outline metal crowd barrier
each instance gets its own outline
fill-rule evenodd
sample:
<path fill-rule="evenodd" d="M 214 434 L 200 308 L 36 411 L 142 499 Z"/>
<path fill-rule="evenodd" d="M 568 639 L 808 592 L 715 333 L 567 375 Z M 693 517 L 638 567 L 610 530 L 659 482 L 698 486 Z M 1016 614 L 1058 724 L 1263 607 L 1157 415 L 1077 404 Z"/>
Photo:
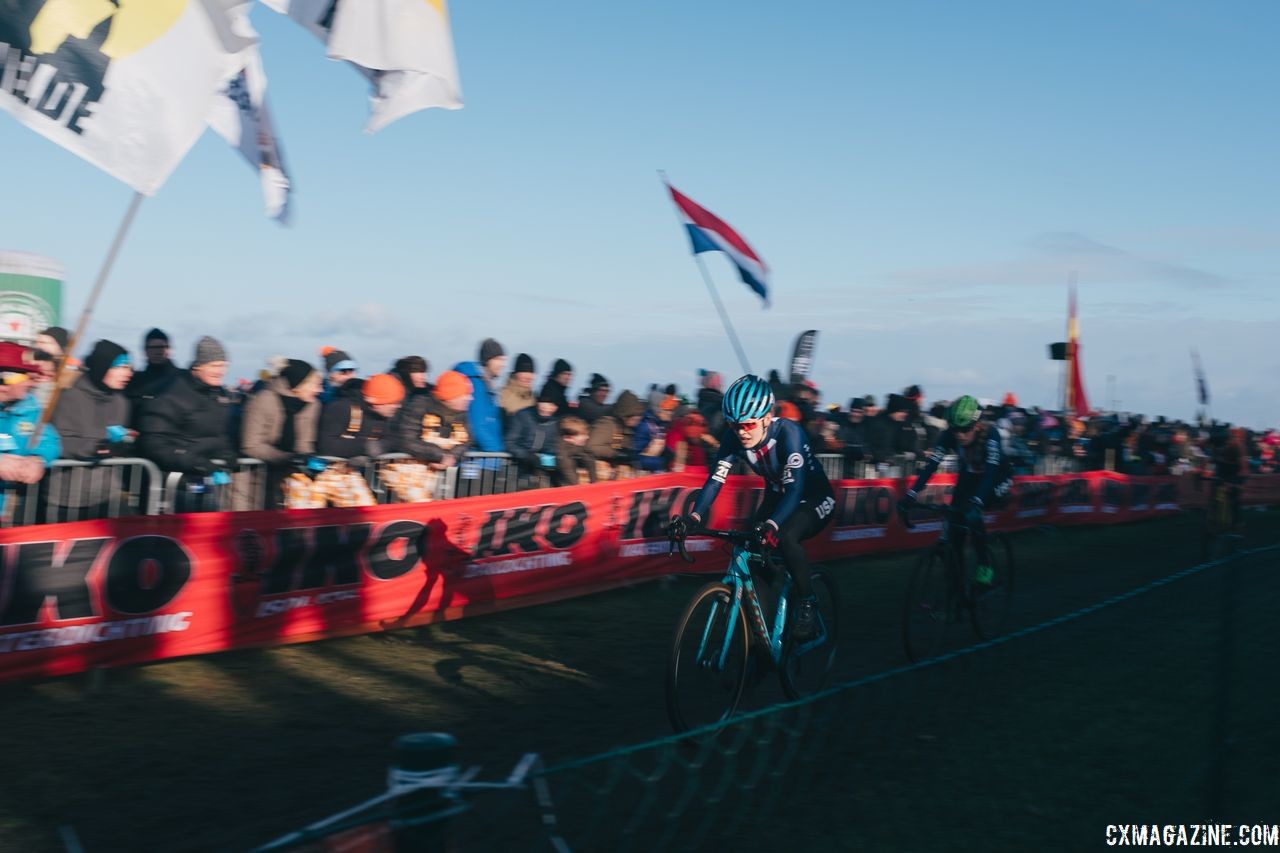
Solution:
<path fill-rule="evenodd" d="M 911 454 L 898 455 L 879 462 L 846 460 L 843 454 L 816 454 L 816 458 L 822 466 L 829 479 L 839 480 L 844 479 L 872 479 L 899 478 L 913 474 L 915 470 L 915 456 Z M 940 470 L 946 471 L 944 459 L 944 467 Z"/>
<path fill-rule="evenodd" d="M 214 476 L 198 477 L 175 471 L 166 472 L 159 512 L 163 514 L 191 512 L 237 511 L 264 509 L 268 506 L 267 491 L 267 466 L 262 460 L 246 457 L 236 459 L 235 465 L 228 465 L 222 460 L 212 460 L 219 465 L 225 465 L 231 482 L 223 484 L 216 483 Z"/>
<path fill-rule="evenodd" d="M 0 494 L 0 527 L 156 514 L 161 511 L 162 474 L 153 462 L 139 458 L 108 458 L 94 461 L 55 460 L 40 482 L 31 485 L 7 484 Z"/>
<path fill-rule="evenodd" d="M 520 467 L 508 452 L 473 452 L 465 454 L 458 465 L 448 471 L 451 481 L 446 492 L 448 498 L 511 493 L 521 489 Z"/>
<path fill-rule="evenodd" d="M 1033 468 L 1036 475 L 1050 475 L 1076 473 L 1085 470 L 1082 461 L 1075 457 L 1050 455 L 1036 458 Z"/>
<path fill-rule="evenodd" d="M 524 484 L 518 466 L 509 453 L 489 452 L 471 452 L 465 454 L 457 465 L 434 473 L 425 480 L 430 496 L 425 500 L 440 500 L 461 497 L 509 493 L 520 490 Z M 403 492 L 399 493 L 390 484 L 396 473 L 394 466 L 415 463 L 412 456 L 402 453 L 391 453 L 378 456 L 363 466 L 364 478 L 378 504 L 404 502 Z M 327 462 L 345 462 L 350 465 L 350 460 L 322 457 Z"/>
<path fill-rule="evenodd" d="M 139 458 L 112 458 L 90 462 L 57 459 L 41 482 L 28 486 L 8 483 L 0 492 L 0 527 L 182 512 L 258 510 L 275 506 L 267 465 L 261 460 L 243 456 L 229 469 L 230 483 L 216 485 L 211 478 L 184 477 L 180 472 L 163 472 L 150 460 Z M 509 453 L 475 452 L 466 454 L 459 464 L 425 479 L 429 500 L 511 493 L 532 485 Z M 831 479 L 876 479 L 908 477 L 915 472 L 916 458 L 908 453 L 880 462 L 849 462 L 840 454 L 817 454 L 824 470 Z M 389 486 L 392 465 L 413 461 L 406 453 L 385 454 L 370 461 L 361 471 L 377 503 L 396 503 L 406 499 Z M 1037 456 L 1033 470 L 1038 476 L 1082 471 L 1082 461 L 1073 457 Z M 946 457 L 940 471 L 955 471 L 955 457 Z M 744 467 L 734 473 L 749 473 Z"/>

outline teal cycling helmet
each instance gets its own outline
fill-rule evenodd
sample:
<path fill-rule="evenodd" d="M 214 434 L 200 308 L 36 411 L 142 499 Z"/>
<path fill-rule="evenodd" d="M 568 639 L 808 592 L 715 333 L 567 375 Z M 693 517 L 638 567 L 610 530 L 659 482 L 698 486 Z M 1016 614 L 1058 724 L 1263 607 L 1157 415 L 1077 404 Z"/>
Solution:
<path fill-rule="evenodd" d="M 947 411 L 947 422 L 953 428 L 964 430 L 973 425 L 979 420 L 980 408 L 978 401 L 970 395 L 964 395 L 955 400 Z"/>
<path fill-rule="evenodd" d="M 735 423 L 760 419 L 771 412 L 774 406 L 775 400 L 771 387 L 765 379 L 748 373 L 735 381 L 727 390 L 722 401 L 722 411 L 727 421 Z"/>

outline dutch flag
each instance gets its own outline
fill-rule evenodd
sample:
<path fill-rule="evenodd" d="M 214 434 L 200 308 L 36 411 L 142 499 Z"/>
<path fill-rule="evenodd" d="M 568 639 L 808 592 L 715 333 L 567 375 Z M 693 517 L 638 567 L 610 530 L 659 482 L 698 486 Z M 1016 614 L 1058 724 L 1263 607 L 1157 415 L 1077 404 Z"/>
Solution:
<path fill-rule="evenodd" d="M 742 280 L 768 304 L 768 289 L 769 269 L 765 262 L 740 235 L 725 222 L 678 191 L 668 183 L 667 187 L 689 234 L 693 254 L 709 251 L 723 251 L 735 264 Z"/>

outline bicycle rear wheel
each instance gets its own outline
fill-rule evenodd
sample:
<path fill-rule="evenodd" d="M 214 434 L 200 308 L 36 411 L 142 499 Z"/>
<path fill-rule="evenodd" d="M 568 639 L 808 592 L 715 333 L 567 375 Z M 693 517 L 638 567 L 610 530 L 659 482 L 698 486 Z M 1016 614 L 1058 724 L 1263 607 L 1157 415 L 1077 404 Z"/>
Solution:
<path fill-rule="evenodd" d="M 1001 534 L 993 534 L 988 539 L 988 551 L 992 562 L 993 576 L 991 584 L 981 584 L 971 580 L 971 592 L 973 599 L 971 610 L 972 625 L 977 636 L 984 641 L 1002 635 L 1008 628 L 1015 588 L 1015 563 L 1012 547 L 1007 537 Z"/>
<path fill-rule="evenodd" d="M 817 602 L 818 619 L 818 634 L 813 640 L 803 644 L 795 644 L 789 638 L 783 653 L 783 663 L 779 673 L 784 692 L 789 699 L 797 699 L 821 690 L 825 684 L 838 650 L 840 598 L 834 579 L 816 568 L 811 571 L 811 582 Z"/>
<path fill-rule="evenodd" d="M 903 621 L 902 626 L 904 647 L 909 661 L 916 662 L 936 655 L 943 647 L 952 624 L 958 621 L 960 603 L 956 586 L 949 580 L 949 554 L 935 547 L 922 554 L 914 570 L 903 605 Z"/>
<path fill-rule="evenodd" d="M 716 582 L 702 587 L 687 604 L 678 622 L 669 659 L 666 683 L 666 700 L 668 715 L 674 730 L 680 732 L 725 721 L 731 717 L 740 702 L 747 676 L 748 632 L 744 615 L 739 608 L 730 625 L 733 591 L 728 585 Z"/>

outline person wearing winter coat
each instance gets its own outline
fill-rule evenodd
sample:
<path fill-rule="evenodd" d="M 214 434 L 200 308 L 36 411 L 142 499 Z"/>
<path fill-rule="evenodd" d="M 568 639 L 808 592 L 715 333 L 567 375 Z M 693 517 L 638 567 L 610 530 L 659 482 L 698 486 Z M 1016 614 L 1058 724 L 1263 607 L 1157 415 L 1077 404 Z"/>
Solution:
<path fill-rule="evenodd" d="M 518 412 L 535 405 L 536 397 L 532 389 L 535 378 L 534 360 L 527 353 L 521 353 L 516 356 L 513 369 L 499 396 L 498 402 L 503 414 L 503 423 L 509 425 L 513 416 Z"/>
<path fill-rule="evenodd" d="M 539 395 L 549 395 L 557 404 L 557 416 L 573 413 L 568 398 L 568 389 L 572 381 L 573 369 L 569 362 L 561 358 L 556 360 L 547 379 Z"/>
<path fill-rule="evenodd" d="M 609 381 L 603 376 L 597 373 L 592 375 L 590 382 L 578 399 L 578 406 L 575 414 L 590 425 L 608 413 L 609 407 L 606 401 L 611 389 Z"/>
<path fill-rule="evenodd" d="M 133 373 L 128 353 L 122 346 L 108 340 L 99 340 L 83 363 L 83 371 L 74 384 L 60 395 L 51 420 L 62 439 L 63 458 L 86 461 L 92 461 L 111 456 L 128 455 L 134 435 L 127 427 L 130 417 L 130 403 L 124 392 Z"/>
<path fill-rule="evenodd" d="M 588 447 L 598 463 L 597 468 L 601 479 L 613 479 L 630 476 L 634 462 L 634 432 L 645 411 L 644 405 L 632 391 L 623 390 L 613 405 L 610 414 L 599 418 L 591 427 Z"/>
<path fill-rule="evenodd" d="M 522 484 L 528 488 L 539 488 L 549 486 L 557 466 L 558 434 L 557 402 L 544 392 L 539 398 L 535 406 L 518 412 L 512 417 L 506 440 L 508 451 L 518 465 Z"/>
<path fill-rule="evenodd" d="M 498 405 L 494 384 L 504 368 L 506 358 L 502 347 L 495 339 L 489 338 L 481 343 L 478 361 L 461 362 L 452 369 L 468 378 L 473 386 L 471 403 L 468 412 L 468 421 L 472 438 L 477 449 L 482 452 L 505 452 L 501 413 Z"/>
<path fill-rule="evenodd" d="M 137 443 L 138 454 L 152 460 L 163 471 L 177 471 L 189 476 L 204 477 L 214 472 L 216 468 L 234 465 L 237 457 L 229 432 L 231 396 L 222 384 L 227 370 L 227 354 L 221 343 L 206 335 L 199 340 L 190 369 L 181 371 L 167 390 L 149 402 L 142 415 Z"/>
<path fill-rule="evenodd" d="M 130 403 L 131 428 L 138 429 L 145 406 L 169 389 L 182 371 L 170 358 L 171 352 L 169 336 L 160 328 L 152 328 L 144 338 L 144 354 L 147 362 L 143 370 L 134 372 L 124 392 Z"/>
<path fill-rule="evenodd" d="M 241 426 L 240 450 L 243 455 L 261 460 L 267 465 L 266 493 L 269 507 L 279 507 L 282 500 L 280 485 L 286 477 L 297 469 L 301 459 L 315 454 L 320 408 L 319 398 L 322 382 L 320 374 L 307 362 L 290 358 L 277 374 L 246 401 Z"/>

